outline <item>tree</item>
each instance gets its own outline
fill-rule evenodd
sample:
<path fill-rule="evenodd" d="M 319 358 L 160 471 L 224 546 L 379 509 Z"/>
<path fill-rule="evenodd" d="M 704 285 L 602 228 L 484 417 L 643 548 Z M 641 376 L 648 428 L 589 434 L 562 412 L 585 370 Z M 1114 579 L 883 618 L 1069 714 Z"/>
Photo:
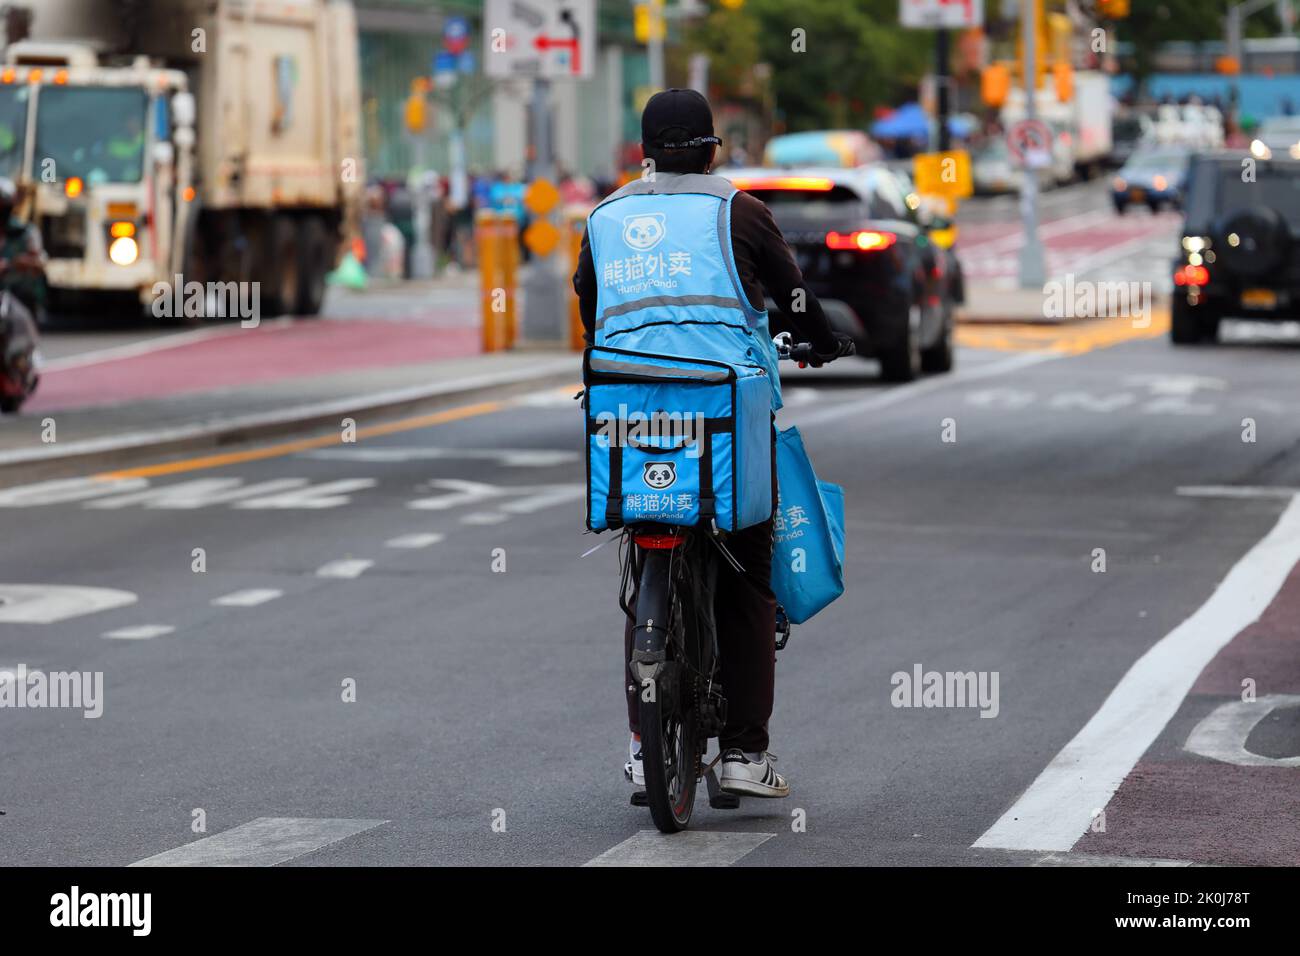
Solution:
<path fill-rule="evenodd" d="M 763 94 L 754 88 L 754 67 L 759 63 L 770 64 L 775 105 L 789 131 L 829 128 L 861 128 L 869 124 L 874 106 L 894 103 L 913 95 L 920 78 L 931 66 L 933 35 L 930 31 L 902 29 L 898 21 L 898 0 L 801 0 L 795 5 L 786 0 L 748 0 L 736 11 L 719 6 L 688 28 L 687 50 L 710 54 L 710 85 L 726 98 L 751 99 Z"/>

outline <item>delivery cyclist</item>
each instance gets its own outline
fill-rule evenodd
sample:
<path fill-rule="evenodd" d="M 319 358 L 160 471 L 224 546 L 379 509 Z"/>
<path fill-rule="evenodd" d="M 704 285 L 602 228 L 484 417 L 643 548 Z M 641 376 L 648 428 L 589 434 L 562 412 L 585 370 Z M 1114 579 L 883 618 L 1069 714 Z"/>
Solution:
<path fill-rule="evenodd" d="M 833 332 L 765 204 L 709 172 L 720 140 L 714 135 L 711 109 L 703 96 L 692 90 L 670 89 L 653 95 L 642 115 L 642 147 L 651 163 L 646 174 L 613 193 L 592 213 L 573 280 L 588 343 L 633 350 L 764 366 L 773 387 L 773 411 L 781 406 L 777 362 L 763 305 L 765 289 L 791 319 L 796 339 L 812 342 L 819 364 L 852 351 L 848 336 Z M 770 520 L 729 535 L 727 545 L 745 571 L 739 572 L 724 563 L 718 573 L 714 603 L 722 682 L 728 701 L 727 725 L 720 737 L 723 790 L 752 796 L 783 797 L 789 794 L 787 782 L 772 767 L 767 726 L 774 697 L 776 601 L 770 585 L 773 524 Z M 643 785 L 636 696 L 627 694 L 632 739 L 628 771 L 636 785 Z M 625 660 L 631 655 L 633 622 L 625 627 Z M 599 295 L 605 311 L 597 315 Z"/>

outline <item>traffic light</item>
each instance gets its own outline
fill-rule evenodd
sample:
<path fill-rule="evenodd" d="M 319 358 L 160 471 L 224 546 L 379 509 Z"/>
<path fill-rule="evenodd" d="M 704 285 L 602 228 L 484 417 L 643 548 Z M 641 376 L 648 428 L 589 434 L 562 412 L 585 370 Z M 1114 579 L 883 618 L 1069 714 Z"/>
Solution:
<path fill-rule="evenodd" d="M 981 97 L 984 103 L 993 108 L 999 108 L 1004 105 L 1009 94 L 1011 83 L 1011 69 L 1004 63 L 999 62 L 990 65 L 981 72 Z"/>
<path fill-rule="evenodd" d="M 1059 62 L 1053 63 L 1053 74 L 1056 97 L 1059 102 L 1064 103 L 1071 101 L 1073 97 L 1074 86 L 1073 67 L 1067 62 Z"/>
<path fill-rule="evenodd" d="M 666 31 L 666 24 L 663 14 L 663 0 L 648 0 L 648 2 L 637 3 L 634 7 L 634 33 L 637 43 L 648 44 L 653 39 L 661 42 L 665 37 Z"/>
<path fill-rule="evenodd" d="M 1120 19 L 1128 17 L 1130 13 L 1130 0 L 1097 0 L 1097 14 L 1104 19 Z"/>

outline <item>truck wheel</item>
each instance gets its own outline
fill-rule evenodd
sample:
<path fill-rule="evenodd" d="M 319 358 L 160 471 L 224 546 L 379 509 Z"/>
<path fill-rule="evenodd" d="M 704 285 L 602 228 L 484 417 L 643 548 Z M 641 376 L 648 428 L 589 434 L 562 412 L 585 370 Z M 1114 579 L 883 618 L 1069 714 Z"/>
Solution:
<path fill-rule="evenodd" d="M 298 232 L 298 286 L 294 311 L 300 316 L 311 317 L 318 315 L 321 310 L 326 289 L 326 276 L 331 267 L 331 246 L 329 233 L 325 223 L 319 216 L 309 216 L 301 221 Z"/>
<path fill-rule="evenodd" d="M 264 311 L 269 318 L 290 313 L 295 308 L 299 287 L 299 255 L 297 247 L 298 233 L 293 220 L 287 216 L 277 215 L 271 218 L 265 236 L 265 276 L 261 299 Z"/>

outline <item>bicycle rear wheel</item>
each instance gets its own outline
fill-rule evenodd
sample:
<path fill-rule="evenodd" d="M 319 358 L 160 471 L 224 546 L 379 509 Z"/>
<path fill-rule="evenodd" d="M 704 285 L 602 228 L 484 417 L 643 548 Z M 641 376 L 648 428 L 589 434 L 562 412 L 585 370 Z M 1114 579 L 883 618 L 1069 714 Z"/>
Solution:
<path fill-rule="evenodd" d="M 631 669 L 639 697 L 639 721 L 647 803 L 656 826 L 661 832 L 672 833 L 687 829 L 692 815 L 699 774 L 699 762 L 702 751 L 697 710 L 698 691 L 695 662 L 688 657 L 687 629 L 690 609 L 683 606 L 680 592 L 670 579 L 670 554 L 652 551 L 647 553 L 641 577 L 637 605 L 637 629 Z M 652 662 L 636 661 L 638 655 L 660 658 Z"/>

